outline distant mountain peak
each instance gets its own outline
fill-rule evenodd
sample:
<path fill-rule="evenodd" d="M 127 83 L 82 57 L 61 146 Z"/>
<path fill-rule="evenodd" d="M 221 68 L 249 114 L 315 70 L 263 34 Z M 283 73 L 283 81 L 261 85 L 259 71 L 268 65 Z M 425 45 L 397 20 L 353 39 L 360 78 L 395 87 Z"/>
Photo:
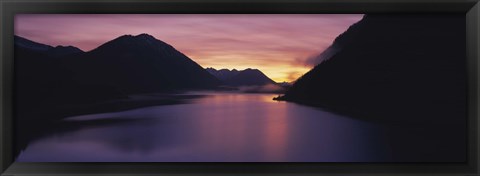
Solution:
<path fill-rule="evenodd" d="M 69 46 L 58 45 L 53 48 L 61 49 L 64 49 L 75 50 L 83 52 L 84 51 L 74 46 L 68 45 Z"/>
<path fill-rule="evenodd" d="M 219 70 L 217 70 L 211 67 L 205 68 L 208 72 L 216 77 L 221 80 L 228 85 L 235 86 L 245 86 L 258 85 L 275 84 L 275 82 L 266 76 L 264 73 L 257 69 L 249 68 L 242 70 L 232 69 L 232 70 L 224 68 Z"/>
<path fill-rule="evenodd" d="M 145 33 L 141 33 L 143 34 L 136 35 L 128 34 L 122 35 L 116 38 L 117 39 L 136 39 L 153 40 L 159 40 L 157 39 L 153 36 Z"/>
<path fill-rule="evenodd" d="M 85 52 L 80 49 L 76 47 L 72 46 L 65 46 L 59 45 L 49 50 L 49 54 L 52 56 L 58 56 L 56 57 L 68 55 L 70 54 L 81 53 Z"/>
<path fill-rule="evenodd" d="M 152 41 L 152 42 L 155 41 L 161 41 L 159 42 L 166 43 L 162 41 L 149 34 L 145 33 L 144 33 L 137 35 L 133 35 L 129 34 L 123 35 L 115 39 L 133 39 L 137 40 Z"/>
<path fill-rule="evenodd" d="M 144 33 L 140 34 L 136 36 L 134 36 L 135 38 L 144 40 L 145 41 L 151 44 L 154 44 L 156 42 L 162 42 L 163 44 L 167 44 L 166 43 L 160 40 L 155 38 L 154 36 Z"/>
<path fill-rule="evenodd" d="M 261 72 L 261 71 L 257 69 L 248 68 L 242 71 L 255 72 Z"/>
<path fill-rule="evenodd" d="M 151 35 L 145 33 L 137 35 L 133 35 L 129 34 L 120 36 L 102 45 L 95 49 L 96 50 L 97 50 L 101 48 L 114 48 L 117 50 L 130 50 L 133 48 L 135 48 L 143 50 L 148 48 L 153 49 L 151 48 L 158 50 L 156 51 L 165 50 L 163 51 L 174 49 L 173 46 L 172 46 L 165 42 L 158 39 Z"/>
<path fill-rule="evenodd" d="M 218 69 L 218 70 L 212 67 L 207 67 L 206 70 L 218 71 L 222 71 L 237 72 L 247 71 L 251 72 L 249 71 L 262 72 L 258 69 L 250 68 L 242 69 L 244 70 L 238 70 L 234 68 L 235 69 L 230 69 L 226 68 Z"/>
<path fill-rule="evenodd" d="M 151 35 L 146 33 L 141 33 L 143 34 L 140 34 L 134 37 L 138 37 L 152 39 L 157 39 L 155 37 Z"/>

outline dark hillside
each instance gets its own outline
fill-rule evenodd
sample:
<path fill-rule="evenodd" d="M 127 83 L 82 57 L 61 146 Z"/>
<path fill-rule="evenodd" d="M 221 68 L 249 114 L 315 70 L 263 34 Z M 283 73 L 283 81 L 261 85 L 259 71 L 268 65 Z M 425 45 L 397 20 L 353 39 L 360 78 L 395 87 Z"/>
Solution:
<path fill-rule="evenodd" d="M 386 121 L 419 121 L 438 122 L 442 121 L 463 123 L 466 112 L 465 106 L 466 100 L 466 87 L 465 22 L 464 15 L 429 15 L 366 15 L 362 20 L 352 26 L 335 40 L 332 46 L 338 49 L 338 52 L 315 67 L 301 78 L 288 90 L 284 96 L 277 99 L 327 108 L 337 112 L 350 114 L 359 118 Z"/>

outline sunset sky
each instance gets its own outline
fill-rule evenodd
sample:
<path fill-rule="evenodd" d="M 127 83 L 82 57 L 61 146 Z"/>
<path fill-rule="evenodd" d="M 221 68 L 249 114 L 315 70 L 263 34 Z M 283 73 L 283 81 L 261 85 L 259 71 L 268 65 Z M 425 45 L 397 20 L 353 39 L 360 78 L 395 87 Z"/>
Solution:
<path fill-rule="evenodd" d="M 364 15 L 358 14 L 304 14 L 260 15 L 242 14 L 220 15 L 206 14 L 202 15 L 194 14 L 147 14 L 137 15 L 125 14 L 111 15 L 77 14 L 73 15 L 57 14 L 22 14 L 15 17 L 15 34 L 34 41 L 54 46 L 61 45 L 70 45 L 75 46 L 85 51 L 91 50 L 106 42 L 125 34 L 137 35 L 143 33 L 147 33 L 171 45 L 204 67 L 236 69 L 255 68 L 259 69 L 275 81 L 279 82 L 288 81 L 293 81 L 313 67 L 306 59 L 317 55 L 330 45 L 334 39 L 351 25 L 361 19 Z"/>

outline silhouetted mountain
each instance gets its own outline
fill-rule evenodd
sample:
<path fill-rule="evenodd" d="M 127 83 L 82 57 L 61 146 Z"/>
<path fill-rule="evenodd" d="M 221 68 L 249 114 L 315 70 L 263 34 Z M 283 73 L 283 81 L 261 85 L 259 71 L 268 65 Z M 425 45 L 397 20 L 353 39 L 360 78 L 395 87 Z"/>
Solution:
<path fill-rule="evenodd" d="M 327 108 L 337 112 L 352 114 L 352 116 L 368 119 L 387 120 L 405 120 L 437 122 L 441 121 L 460 124 L 465 123 L 466 89 L 465 20 L 464 15 L 440 15 L 367 15 L 338 37 L 332 45 L 336 51 L 328 58 L 323 58 L 322 62 L 296 81 L 286 94 L 278 99 Z"/>
<path fill-rule="evenodd" d="M 70 68 L 76 73 L 79 82 L 89 82 L 97 84 L 102 84 L 118 88 L 122 91 L 128 93 L 137 93 L 179 90 L 198 89 L 211 89 L 220 85 L 220 81 L 206 71 L 199 65 L 183 54 L 171 46 L 147 34 L 142 34 L 137 36 L 125 35 L 108 42 L 89 52 L 82 55 L 77 55 L 74 62 L 64 61 L 65 67 Z M 88 73 L 83 69 L 88 68 Z"/>
<path fill-rule="evenodd" d="M 15 35 L 15 60 L 17 101 L 22 105 L 21 108 L 43 105 L 47 106 L 59 102 L 81 102 L 93 100 L 116 98 L 122 96 L 111 89 L 107 89 L 98 85 L 94 87 L 86 87 L 86 83 L 80 83 L 73 80 L 73 75 L 70 69 L 61 66 L 62 59 L 70 59 L 62 57 L 84 53 L 79 49 L 71 46 L 67 47 L 59 46 L 55 47 L 31 41 Z"/>
<path fill-rule="evenodd" d="M 80 53 L 84 52 L 78 48 L 71 46 L 57 46 L 47 51 L 50 55 L 57 57 L 65 56 L 71 54 Z"/>
<path fill-rule="evenodd" d="M 89 52 L 80 52 L 74 47 L 54 47 L 30 41 L 20 37 L 15 37 L 16 85 L 18 107 L 22 108 L 22 112 L 27 112 L 32 108 L 41 109 L 46 106 L 52 109 L 57 106 L 68 104 L 89 103 L 124 98 L 129 94 L 156 92 L 177 91 L 196 89 L 211 89 L 220 85 L 220 81 L 206 71 L 196 63 L 169 45 L 146 34 L 135 36 L 125 35 L 111 41 Z"/>
<path fill-rule="evenodd" d="M 229 79 L 225 80 L 225 81 L 228 85 L 237 86 L 244 86 L 259 85 L 276 84 L 274 81 L 269 78 L 259 70 L 257 69 L 251 69 L 249 68 L 242 71 Z"/>
<path fill-rule="evenodd" d="M 232 70 L 224 69 L 217 70 L 213 68 L 207 68 L 206 70 L 210 73 L 218 78 L 222 81 L 227 85 L 232 86 L 258 86 L 270 84 L 276 84 L 274 81 L 267 77 L 264 73 L 257 69 L 253 69 L 249 68 L 244 70 L 239 71 L 235 69 Z"/>
<path fill-rule="evenodd" d="M 235 69 L 230 70 L 228 69 L 223 69 L 217 70 L 213 68 L 209 67 L 211 68 L 206 68 L 207 71 L 211 74 L 218 78 L 219 80 L 224 81 L 225 81 L 237 75 L 237 74 L 241 72 Z"/>
<path fill-rule="evenodd" d="M 15 46 L 21 47 L 22 48 L 29 49 L 33 51 L 40 52 L 47 55 L 57 57 L 78 53 L 82 53 L 83 51 L 78 48 L 71 46 L 58 46 L 54 47 L 36 42 L 29 40 L 19 36 L 14 36 L 15 44 Z"/>
<path fill-rule="evenodd" d="M 356 26 L 361 26 L 363 22 L 358 22 L 349 27 L 348 32 L 345 32 L 336 37 L 332 44 L 323 51 L 318 55 L 314 57 L 308 58 L 307 59 L 305 64 L 315 66 L 324 61 L 332 57 L 342 50 L 343 47 L 350 44 L 352 42 L 354 42 L 353 37 L 354 39 L 358 35 L 359 30 L 355 30 L 354 28 L 358 27 Z"/>
<path fill-rule="evenodd" d="M 47 45 L 43 44 L 32 41 L 19 36 L 14 36 L 14 42 L 15 46 L 18 46 L 24 48 L 30 49 L 36 51 L 47 51 L 54 47 Z"/>

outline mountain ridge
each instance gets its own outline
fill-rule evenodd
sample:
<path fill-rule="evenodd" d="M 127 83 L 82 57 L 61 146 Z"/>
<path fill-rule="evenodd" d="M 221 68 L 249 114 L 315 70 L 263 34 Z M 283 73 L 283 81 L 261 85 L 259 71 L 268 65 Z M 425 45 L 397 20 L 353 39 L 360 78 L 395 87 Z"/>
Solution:
<path fill-rule="evenodd" d="M 84 51 L 76 47 L 72 46 L 65 46 L 59 45 L 54 47 L 52 46 L 33 41 L 20 36 L 15 35 L 14 38 L 14 44 L 17 46 L 30 49 L 38 52 L 42 52 L 46 53 L 51 56 L 58 57 L 64 56 L 66 55 L 79 53 L 83 53 Z"/>
<path fill-rule="evenodd" d="M 207 72 L 197 63 L 170 45 L 147 34 L 141 34 L 136 36 L 128 35 L 124 35 L 116 38 L 78 57 L 84 59 L 76 63 L 91 68 L 93 73 L 88 73 L 91 80 L 98 76 L 104 77 L 108 84 L 115 87 L 126 87 L 123 91 L 132 93 L 139 92 L 150 92 L 170 90 L 189 89 L 210 89 L 215 87 L 220 84 L 219 80 Z M 108 67 L 111 73 L 104 73 L 103 69 Z M 85 61 L 95 63 L 92 67 Z M 127 81 L 131 83 L 125 84 L 120 82 Z M 71 65 L 68 67 L 75 67 L 75 65 Z M 140 77 L 135 75 L 143 75 Z"/>
<path fill-rule="evenodd" d="M 18 80 L 16 84 L 18 88 L 20 107 L 33 108 L 39 104 L 49 105 L 84 103 L 126 98 L 129 94 L 134 94 L 191 90 L 208 89 L 214 89 L 221 84 L 220 80 L 211 75 L 195 62 L 163 41 L 157 40 L 152 36 L 144 34 L 135 36 L 129 35 L 121 36 L 108 42 L 88 52 L 70 52 L 76 51 L 75 47 L 53 47 L 16 36 L 15 45 L 15 52 Z M 63 53 L 55 50 L 60 49 Z"/>
<path fill-rule="evenodd" d="M 225 69 L 221 69 L 217 70 L 211 67 L 205 69 L 211 74 L 215 76 L 222 81 L 227 85 L 232 86 L 259 86 L 271 84 L 277 84 L 276 82 L 272 80 L 261 71 L 258 69 L 248 68 L 243 70 L 231 69 L 233 70 Z"/>

